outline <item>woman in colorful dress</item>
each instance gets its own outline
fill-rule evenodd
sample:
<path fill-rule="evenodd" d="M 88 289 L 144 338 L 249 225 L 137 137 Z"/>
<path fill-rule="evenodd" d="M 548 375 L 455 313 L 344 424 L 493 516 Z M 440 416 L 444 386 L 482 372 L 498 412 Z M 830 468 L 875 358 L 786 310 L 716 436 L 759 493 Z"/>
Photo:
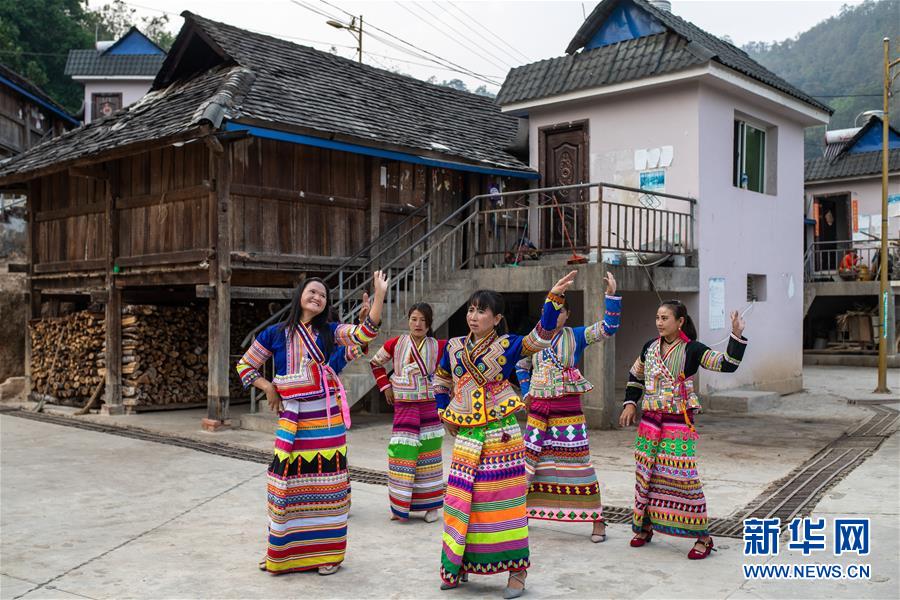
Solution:
<path fill-rule="evenodd" d="M 411 512 L 425 512 L 424 521 L 431 523 L 438 519 L 438 509 L 442 506 L 444 490 L 441 448 L 444 432 L 437 410 L 432 383 L 432 378 L 446 343 L 431 336 L 433 312 L 428 303 L 416 303 L 408 311 L 409 333 L 388 340 L 369 362 L 378 387 L 394 410 L 392 434 L 388 449 L 388 489 L 392 520 L 407 521 Z M 393 371 L 389 378 L 384 365 L 392 363 Z"/>
<path fill-rule="evenodd" d="M 346 325 L 330 322 L 330 293 L 323 281 L 317 278 L 306 279 L 295 291 L 287 320 L 262 330 L 237 365 L 237 370 L 245 386 L 253 386 L 265 392 L 270 409 L 280 412 L 273 459 L 268 470 L 268 506 L 269 518 L 268 551 L 260 568 L 275 574 L 316 569 L 322 576 L 336 573 L 345 556 L 349 499 L 349 481 L 347 467 L 346 429 L 349 425 L 349 409 L 340 381 L 328 361 L 334 357 L 336 346 L 365 346 L 377 336 L 388 279 L 378 270 L 374 276 L 375 294 L 369 316 L 360 325 Z M 262 377 L 260 370 L 269 357 L 274 357 L 275 377 L 271 382 Z"/>
<path fill-rule="evenodd" d="M 598 543 L 606 540 L 598 478 L 591 461 L 586 422 L 581 404 L 581 395 L 594 388 L 583 376 L 577 367 L 587 346 L 613 337 L 619 326 L 622 298 L 615 296 L 616 282 L 612 273 L 606 273 L 605 318 L 587 327 L 565 327 L 570 311 L 568 305 L 564 306 L 557 323 L 559 329 L 550 347 L 523 359 L 517 364 L 517 375 L 528 410 L 528 419 L 524 437 L 528 488 L 527 506 L 529 518 L 557 521 L 594 523 L 590 541 Z"/>
<path fill-rule="evenodd" d="M 467 321 L 470 331 L 466 337 L 450 338 L 434 377 L 437 406 L 448 432 L 456 436 L 444 504 L 444 528 L 441 567 L 442 589 L 453 589 L 471 573 L 480 574 L 510 573 L 504 598 L 515 598 L 522 594 L 529 565 L 528 528 L 525 497 L 527 489 L 521 431 L 513 413 L 525 407 L 519 393 L 508 380 L 519 360 L 549 346 L 555 331 L 565 292 L 574 281 L 576 270 L 557 281 L 544 303 L 540 323 L 526 336 L 508 334 L 503 316 L 504 302 L 501 294 L 488 290 L 475 291 L 468 303 Z"/>
<path fill-rule="evenodd" d="M 661 303 L 656 315 L 656 324 L 659 336 L 646 343 L 630 371 L 620 426 L 635 424 L 637 417 L 637 402 L 641 402 L 642 413 L 635 443 L 636 477 L 635 498 L 632 527 L 636 534 L 630 542 L 631 547 L 640 547 L 650 542 L 654 532 L 697 540 L 687 557 L 692 560 L 705 559 L 714 548 L 713 539 L 709 536 L 706 503 L 696 464 L 695 447 L 699 437 L 694 428 L 694 418 L 700 407 L 693 377 L 701 367 L 708 370 L 728 373 L 737 371 L 748 341 L 742 335 L 745 323 L 737 311 L 731 313 L 732 328 L 726 352 L 716 351 L 696 340 L 696 330 L 684 304 L 675 299 Z"/>

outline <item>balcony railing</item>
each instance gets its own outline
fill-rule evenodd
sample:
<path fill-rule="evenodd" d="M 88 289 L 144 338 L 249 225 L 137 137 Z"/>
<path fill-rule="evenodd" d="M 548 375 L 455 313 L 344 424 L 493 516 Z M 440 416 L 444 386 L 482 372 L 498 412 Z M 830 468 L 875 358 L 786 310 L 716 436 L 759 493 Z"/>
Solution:
<path fill-rule="evenodd" d="M 825 242 L 815 242 L 809 245 L 805 254 L 804 265 L 805 280 L 809 282 L 868 279 L 878 278 L 878 267 L 880 252 L 880 241 L 863 241 L 841 240 Z M 888 244 L 894 253 L 893 260 L 897 261 L 896 251 L 898 240 L 889 240 Z"/>

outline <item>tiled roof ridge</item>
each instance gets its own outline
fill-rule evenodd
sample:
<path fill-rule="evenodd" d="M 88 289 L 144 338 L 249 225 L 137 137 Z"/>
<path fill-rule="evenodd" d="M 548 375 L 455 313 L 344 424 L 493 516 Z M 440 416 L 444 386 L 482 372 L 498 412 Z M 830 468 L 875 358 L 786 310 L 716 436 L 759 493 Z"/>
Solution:
<path fill-rule="evenodd" d="M 350 68 L 374 71 L 383 76 L 387 76 L 418 85 L 427 86 L 438 92 L 454 95 L 496 106 L 495 99 L 468 91 L 464 91 L 419 79 L 410 75 L 396 72 L 357 61 L 289 40 L 268 34 L 242 29 L 233 25 L 207 18 L 187 10 L 181 13 L 185 18 L 189 18 L 202 27 L 207 34 L 212 36 L 216 42 L 214 32 L 203 26 L 204 22 L 217 27 L 229 29 L 233 33 L 247 34 L 279 44 L 287 45 L 307 51 L 315 52 L 324 58 L 332 59 Z M 231 58 L 241 65 L 240 57 L 231 56 Z"/>

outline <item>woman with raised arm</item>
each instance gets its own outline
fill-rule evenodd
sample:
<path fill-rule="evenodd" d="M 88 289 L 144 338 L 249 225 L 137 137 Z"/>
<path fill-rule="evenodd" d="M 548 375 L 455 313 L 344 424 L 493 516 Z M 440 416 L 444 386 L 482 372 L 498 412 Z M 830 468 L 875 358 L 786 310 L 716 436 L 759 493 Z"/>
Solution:
<path fill-rule="evenodd" d="M 347 464 L 346 428 L 350 425 L 349 408 L 339 379 L 328 360 L 333 359 L 336 347 L 365 346 L 376 337 L 387 287 L 387 277 L 377 270 L 374 276 L 375 294 L 368 317 L 358 325 L 347 325 L 330 322 L 330 293 L 324 282 L 317 278 L 307 279 L 296 288 L 287 320 L 262 330 L 236 366 L 245 387 L 253 386 L 265 392 L 270 409 L 280 412 L 273 459 L 268 470 L 268 551 L 259 568 L 274 574 L 316 569 L 321 576 L 336 573 L 345 556 L 349 502 L 349 482 Z M 275 376 L 271 382 L 262 377 L 260 369 L 271 356 L 274 360 Z"/>
<path fill-rule="evenodd" d="M 441 448 L 444 432 L 438 413 L 433 389 L 432 378 L 447 342 L 435 339 L 432 335 L 433 309 L 428 303 L 416 303 L 408 311 L 409 333 L 388 340 L 369 362 L 378 387 L 394 410 L 392 434 L 388 448 L 388 489 L 392 520 L 407 521 L 411 512 L 425 512 L 424 520 L 430 523 L 438 520 L 438 511 L 443 503 L 444 486 Z M 389 377 L 385 366 L 392 363 L 393 371 Z"/>
<path fill-rule="evenodd" d="M 453 589 L 471 573 L 482 574 L 510 573 L 503 598 L 516 598 L 522 594 L 529 565 L 528 529 L 524 448 L 521 431 L 513 413 L 525 407 L 519 393 L 508 380 L 519 360 L 549 346 L 554 335 L 565 292 L 573 284 L 577 271 L 572 271 L 556 283 L 544 303 L 540 323 L 526 336 L 507 334 L 502 295 L 490 289 L 474 292 L 468 303 L 467 320 L 469 335 L 449 339 L 434 378 L 438 409 L 448 431 L 456 436 L 444 504 L 444 528 L 441 567 L 442 589 Z"/>
<path fill-rule="evenodd" d="M 656 325 L 659 335 L 645 345 L 630 371 L 620 426 L 634 425 L 637 418 L 637 402 L 641 402 L 642 413 L 635 443 L 636 476 L 635 499 L 632 527 L 636 534 L 630 542 L 631 547 L 640 547 L 650 543 L 654 532 L 697 540 L 687 557 L 692 560 L 705 559 L 714 548 L 713 539 L 709 536 L 706 503 L 696 464 L 695 448 L 698 437 L 693 424 L 700 405 L 694 386 L 693 377 L 701 367 L 708 370 L 728 373 L 737 371 L 748 341 L 742 335 L 745 323 L 737 311 L 731 313 L 732 329 L 726 352 L 715 351 L 697 340 L 697 332 L 684 304 L 670 299 L 659 306 L 656 316 Z"/>
<path fill-rule="evenodd" d="M 622 298 L 615 296 L 616 282 L 612 273 L 606 272 L 605 310 L 603 319 L 587 327 L 564 327 L 571 313 L 567 303 L 562 309 L 557 324 L 559 329 L 550 347 L 523 359 L 517 364 L 517 377 L 529 412 L 524 439 L 526 454 L 526 471 L 529 485 L 527 503 L 529 518 L 555 521 L 592 523 L 591 541 L 597 543 L 605 541 L 606 537 L 598 479 L 591 460 L 586 424 L 580 396 L 594 388 L 577 367 L 587 346 L 611 338 L 618 331 Z"/>

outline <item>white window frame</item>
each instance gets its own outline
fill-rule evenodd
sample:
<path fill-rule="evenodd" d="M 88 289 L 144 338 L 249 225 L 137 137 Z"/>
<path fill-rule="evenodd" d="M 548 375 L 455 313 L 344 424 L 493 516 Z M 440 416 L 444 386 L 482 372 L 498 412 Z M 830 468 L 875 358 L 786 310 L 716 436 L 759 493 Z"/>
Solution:
<path fill-rule="evenodd" d="M 742 189 L 759 193 L 767 193 L 767 172 L 766 168 L 767 146 L 767 128 L 742 118 L 735 115 L 734 123 L 738 126 L 734 128 L 737 139 L 735 143 L 737 156 L 733 156 L 733 169 L 736 162 L 739 168 L 739 173 L 733 173 L 733 185 Z M 747 172 L 746 140 L 747 128 L 760 132 L 762 141 L 758 166 L 759 170 L 760 190 L 753 190 L 749 188 L 749 182 L 744 180 Z"/>

